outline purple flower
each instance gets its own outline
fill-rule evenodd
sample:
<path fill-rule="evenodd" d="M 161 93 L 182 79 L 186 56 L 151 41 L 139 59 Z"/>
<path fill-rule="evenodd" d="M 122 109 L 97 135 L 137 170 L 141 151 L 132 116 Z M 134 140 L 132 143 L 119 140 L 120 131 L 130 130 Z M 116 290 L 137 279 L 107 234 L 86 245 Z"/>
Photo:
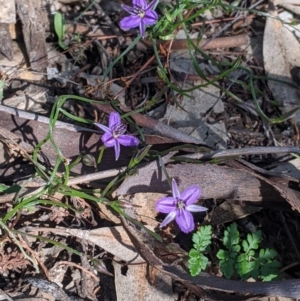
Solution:
<path fill-rule="evenodd" d="M 132 7 L 126 5 L 122 5 L 122 8 L 128 12 L 131 16 L 126 17 L 121 20 L 119 24 L 122 29 L 124 30 L 128 30 L 139 26 L 140 32 L 142 37 L 144 37 L 145 33 L 145 28 L 149 25 L 153 25 L 157 22 L 158 18 L 157 14 L 154 10 L 158 2 L 158 0 L 153 0 L 148 6 L 146 0 L 132 0 Z"/>
<path fill-rule="evenodd" d="M 165 226 L 169 223 L 175 219 L 180 228 L 184 233 L 188 233 L 194 230 L 195 225 L 193 217 L 190 212 L 199 212 L 206 211 L 207 208 L 194 204 L 198 199 L 201 195 L 201 191 L 197 185 L 193 185 L 188 188 L 181 193 L 179 192 L 176 181 L 172 178 L 172 191 L 173 197 L 165 197 L 158 200 L 156 204 L 156 211 L 163 213 L 167 213 L 166 217 L 161 224 L 160 228 Z"/>
<path fill-rule="evenodd" d="M 97 123 L 94 124 L 105 132 L 101 138 L 102 141 L 106 147 L 114 147 L 115 149 L 115 157 L 117 161 L 120 155 L 120 145 L 127 146 L 136 146 L 139 144 L 139 140 L 135 137 L 131 135 L 123 135 L 126 131 L 127 126 L 124 124 L 122 124 L 121 119 L 119 113 L 115 112 L 111 112 L 109 118 L 109 127 L 107 127 L 101 124 Z"/>

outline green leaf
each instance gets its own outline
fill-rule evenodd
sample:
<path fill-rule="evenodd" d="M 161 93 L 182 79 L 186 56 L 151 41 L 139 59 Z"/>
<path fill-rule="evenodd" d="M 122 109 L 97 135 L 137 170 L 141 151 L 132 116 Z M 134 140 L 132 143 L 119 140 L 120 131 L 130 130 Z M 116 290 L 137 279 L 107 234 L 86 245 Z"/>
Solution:
<path fill-rule="evenodd" d="M 54 16 L 54 29 L 57 35 L 58 39 L 58 43 L 63 50 L 67 49 L 67 47 L 64 43 L 63 40 L 65 33 L 65 24 L 63 16 L 61 13 L 57 12 Z"/>
<path fill-rule="evenodd" d="M 253 257 L 255 255 L 255 251 L 254 250 L 250 250 L 248 253 L 248 255 L 249 257 Z"/>
<path fill-rule="evenodd" d="M 159 36 L 160 39 L 166 41 L 174 39 L 176 36 L 173 34 L 167 34 L 169 35 Z"/>
<path fill-rule="evenodd" d="M 244 250 L 246 253 L 250 251 L 252 249 L 257 250 L 262 239 L 262 234 L 261 230 L 260 230 L 253 233 L 247 235 L 247 242 L 245 239 L 242 243 Z"/>
<path fill-rule="evenodd" d="M 192 240 L 194 243 L 194 248 L 200 252 L 208 251 L 207 250 L 208 246 L 211 244 L 211 240 L 212 232 L 211 225 L 206 225 L 208 226 L 202 226 L 197 232 L 193 234 Z"/>
<path fill-rule="evenodd" d="M 223 260 L 222 259 L 219 263 L 220 269 L 223 274 L 226 277 L 224 278 L 230 279 L 232 276 L 234 272 L 234 260 L 230 258 L 229 259 Z"/>
<path fill-rule="evenodd" d="M 4 184 L 0 184 L 0 193 L 16 193 L 20 191 L 21 189 L 21 187 L 20 186 L 15 184 L 11 186 L 8 186 Z"/>
<path fill-rule="evenodd" d="M 262 265 L 261 266 L 261 277 L 264 281 L 268 281 L 272 280 L 276 277 L 278 277 L 279 273 L 280 262 L 276 261 L 278 260 L 275 260 L 268 262 Z"/>
<path fill-rule="evenodd" d="M 191 276 L 197 276 L 200 272 L 206 268 L 208 262 L 208 258 L 202 254 L 198 252 L 199 256 L 198 258 L 193 257 L 188 259 L 188 266 Z"/>
<path fill-rule="evenodd" d="M 248 279 L 250 276 L 254 278 L 254 279 L 258 279 L 259 273 L 259 269 L 260 265 L 259 260 L 253 260 L 255 261 L 251 261 L 249 265 L 250 271 L 248 273 L 249 277 L 248 275 Z"/>
<path fill-rule="evenodd" d="M 231 251 L 236 253 L 240 252 L 241 248 L 241 246 L 239 245 L 234 245 L 233 247 L 232 245 Z"/>
<path fill-rule="evenodd" d="M 269 281 L 280 280 L 280 276 L 279 278 L 278 274 L 270 274 L 266 276 L 262 276 L 261 274 L 260 278 L 264 281 Z"/>
<path fill-rule="evenodd" d="M 238 245 L 240 240 L 239 233 L 236 223 L 232 223 L 234 224 L 229 225 L 224 232 L 224 236 L 223 241 L 224 246 L 229 250 L 231 250 L 233 246 Z"/>
<path fill-rule="evenodd" d="M 3 192 L 9 188 L 9 187 L 11 187 L 4 184 L 0 183 L 0 192 Z"/>
<path fill-rule="evenodd" d="M 245 253 L 246 251 L 246 253 L 250 250 L 249 245 L 247 241 L 248 240 L 243 240 L 242 243 L 243 249 Z"/>
<path fill-rule="evenodd" d="M 255 279 L 257 279 L 259 275 L 259 269 L 260 265 L 258 260 L 252 260 L 245 254 L 240 254 L 237 261 L 238 261 L 235 266 L 236 269 L 238 274 L 241 278 L 241 279 L 246 280 L 251 277 L 252 277 Z"/>
<path fill-rule="evenodd" d="M 0 80 L 0 101 L 2 101 L 3 97 L 3 91 L 5 87 L 6 83 L 4 80 Z"/>
<path fill-rule="evenodd" d="M 229 252 L 222 249 L 220 249 L 217 253 L 216 255 L 218 259 L 223 260 L 230 258 L 229 256 Z"/>
<path fill-rule="evenodd" d="M 166 82 L 167 81 L 167 77 L 165 69 L 158 67 L 157 66 L 157 70 L 156 68 L 159 77 L 162 81 Z"/>
<path fill-rule="evenodd" d="M 54 28 L 58 38 L 61 41 L 63 39 L 64 35 L 64 19 L 61 13 L 57 12 L 54 16 Z"/>
<path fill-rule="evenodd" d="M 189 252 L 189 257 L 192 258 L 199 258 L 199 252 L 197 250 L 193 249 L 192 248 Z"/>
<path fill-rule="evenodd" d="M 246 238 L 242 241 L 240 241 L 239 233 L 236 224 L 234 223 L 228 226 L 224 232 L 223 243 L 227 250 L 220 249 L 215 256 L 219 259 L 219 266 L 225 278 L 230 279 L 236 270 L 237 273 L 242 280 L 246 280 L 251 277 L 255 279 L 261 279 L 264 281 L 270 281 L 278 278 L 280 263 L 275 260 L 277 253 L 275 250 L 267 248 L 265 249 L 259 249 L 259 246 L 262 240 L 262 233 L 260 230 L 253 233 L 248 234 Z M 240 242 L 242 246 L 242 251 L 241 249 Z"/>
<path fill-rule="evenodd" d="M 173 18 L 171 14 L 170 14 L 168 10 L 164 10 L 165 16 L 166 18 L 170 23 L 173 22 Z"/>
<path fill-rule="evenodd" d="M 236 261 L 239 262 L 247 261 L 247 255 L 243 253 L 241 254 L 239 254 Z"/>
<path fill-rule="evenodd" d="M 277 255 L 277 252 L 273 249 L 265 248 L 267 249 L 261 249 L 259 253 L 259 259 L 261 262 L 265 261 L 269 261 L 274 259 Z"/>
<path fill-rule="evenodd" d="M 236 263 L 235 267 L 239 276 L 241 277 L 241 279 L 245 280 L 249 278 L 249 275 L 252 267 L 252 263 L 245 260 L 243 260 L 241 261 Z"/>

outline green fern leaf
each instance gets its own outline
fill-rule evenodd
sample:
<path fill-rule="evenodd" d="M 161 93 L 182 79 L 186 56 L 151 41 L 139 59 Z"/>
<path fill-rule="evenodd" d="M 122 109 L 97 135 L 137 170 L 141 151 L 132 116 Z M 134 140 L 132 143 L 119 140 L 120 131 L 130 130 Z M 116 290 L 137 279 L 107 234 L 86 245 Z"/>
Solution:
<path fill-rule="evenodd" d="M 229 258 L 225 259 L 227 260 L 220 260 L 219 265 L 220 265 L 220 269 L 226 279 L 230 279 L 232 276 L 234 272 L 234 265 L 235 261 L 233 259 Z"/>
<path fill-rule="evenodd" d="M 208 258 L 202 254 L 200 253 L 197 254 L 199 255 L 196 259 L 196 257 L 189 258 L 188 262 L 188 266 L 191 276 L 197 276 L 200 272 L 206 268 L 208 262 Z"/>
<path fill-rule="evenodd" d="M 199 252 L 196 250 L 195 249 L 191 249 L 189 252 L 189 257 L 192 258 L 198 258 L 199 256 Z"/>
<path fill-rule="evenodd" d="M 277 256 L 277 252 L 273 249 L 265 248 L 267 249 L 261 249 L 259 253 L 259 259 L 263 264 L 263 262 L 272 260 Z"/>
<path fill-rule="evenodd" d="M 260 272 L 259 267 L 260 269 L 260 264 L 258 260 L 251 260 L 248 256 L 247 254 L 240 254 L 238 257 L 237 261 L 238 261 L 235 266 L 236 269 L 238 274 L 241 278 L 242 280 L 246 280 L 251 277 L 252 277 L 257 280 Z"/>
<path fill-rule="evenodd" d="M 242 280 L 247 280 L 249 277 L 252 265 L 251 262 L 246 261 L 242 261 L 237 263 L 236 263 L 235 267 L 239 276 L 240 276 Z"/>
<path fill-rule="evenodd" d="M 256 249 L 254 250 L 258 249 L 259 245 L 262 240 L 262 233 L 260 229 L 259 231 L 257 231 L 253 233 L 247 235 L 247 240 L 249 244 L 250 249 Z"/>
<path fill-rule="evenodd" d="M 240 252 L 241 248 L 241 246 L 239 245 L 233 245 L 231 249 L 231 252 L 236 253 Z"/>
<path fill-rule="evenodd" d="M 249 245 L 247 241 L 248 240 L 243 240 L 242 242 L 242 246 L 245 253 L 246 251 L 246 253 L 250 250 Z"/>
<path fill-rule="evenodd" d="M 247 235 L 247 240 L 243 240 L 242 245 L 245 253 L 247 253 L 251 250 L 255 250 L 258 249 L 260 243 L 262 239 L 262 233 L 260 230 L 253 233 Z"/>
<path fill-rule="evenodd" d="M 247 255 L 248 255 L 249 258 L 254 257 L 255 253 L 255 251 L 254 250 L 250 250 Z"/>
<path fill-rule="evenodd" d="M 259 275 L 260 261 L 248 255 L 254 250 L 250 250 L 249 254 L 244 253 L 239 255 L 237 259 L 237 262 L 235 266 L 236 269 L 238 274 L 241 278 L 241 279 L 246 280 L 251 277 L 255 279 L 257 279 Z"/>
<path fill-rule="evenodd" d="M 250 272 L 249 270 L 248 276 L 247 278 L 251 277 L 255 279 L 259 279 L 258 278 L 260 271 L 259 272 L 260 265 L 259 260 L 253 260 L 255 261 L 250 261 L 249 264 Z"/>
<path fill-rule="evenodd" d="M 211 225 L 206 225 L 208 226 L 202 226 L 197 232 L 193 234 L 192 240 L 194 243 L 194 248 L 200 252 L 202 252 L 207 251 L 208 247 L 211 243 L 212 231 Z"/>
<path fill-rule="evenodd" d="M 278 274 L 278 273 L 274 274 L 270 274 L 266 276 L 262 276 L 262 274 L 260 277 L 262 280 L 266 282 L 267 281 L 281 280 L 280 279 L 280 278 Z"/>
<path fill-rule="evenodd" d="M 229 253 L 228 251 L 221 249 L 217 252 L 217 253 L 216 255 L 218 259 L 222 260 L 226 260 L 226 259 L 230 258 Z"/>
<path fill-rule="evenodd" d="M 239 233 L 236 223 L 232 223 L 234 224 L 229 225 L 224 232 L 224 236 L 223 241 L 224 246 L 229 250 L 231 250 L 232 246 L 238 245 L 240 240 Z"/>
<path fill-rule="evenodd" d="M 264 282 L 265 281 L 269 281 L 273 280 L 278 279 L 280 263 L 276 260 L 272 260 L 262 265 L 260 271 L 261 271 L 260 275 Z"/>

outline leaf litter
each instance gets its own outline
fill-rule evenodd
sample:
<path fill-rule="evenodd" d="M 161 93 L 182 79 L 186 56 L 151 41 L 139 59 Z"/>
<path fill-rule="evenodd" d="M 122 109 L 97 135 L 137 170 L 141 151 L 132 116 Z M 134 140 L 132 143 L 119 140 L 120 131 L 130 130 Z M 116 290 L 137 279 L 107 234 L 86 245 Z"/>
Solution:
<path fill-rule="evenodd" d="M 265 300 L 271 296 L 297 298 L 299 285 L 297 267 L 299 256 L 298 234 L 299 194 L 297 173 L 277 171 L 299 153 L 297 73 L 298 43 L 290 27 L 276 19 L 278 7 L 292 11 L 292 19 L 299 13 L 296 5 L 270 1 L 268 10 L 257 1 L 249 7 L 273 16 L 267 18 L 233 9 L 224 2 L 217 6 L 198 6 L 199 12 L 187 28 L 180 23 L 170 31 L 161 23 L 163 39 L 177 37 L 171 41 L 140 40 L 133 48 L 135 30 L 124 34 L 118 26 L 119 20 L 125 16 L 117 3 L 108 9 L 107 1 L 54 1 L 15 0 L 17 13 L 23 26 L 21 31 L 15 26 L 1 26 L 6 41 L 0 51 L 6 58 L 0 59 L 1 79 L 3 84 L 0 129 L 1 188 L 2 236 L 1 252 L 3 264 L 0 273 L 5 282 L 3 290 L 15 299 L 32 296 L 32 290 L 38 289 L 42 300 L 173 300 L 220 300 L 234 293 L 239 300 L 247 300 L 249 294 L 258 300 Z M 264 243 L 276 250 L 284 270 L 281 282 L 248 282 L 223 279 L 213 256 L 209 255 L 211 266 L 197 277 L 187 275 L 185 262 L 192 245 L 191 237 L 182 235 L 174 222 L 164 229 L 158 229 L 164 217 L 154 210 L 157 200 L 171 195 L 170 179 L 175 179 L 181 191 L 195 184 L 202 189 L 201 204 L 209 209 L 207 215 L 201 212 L 194 215 L 196 226 L 211 224 L 215 235 L 213 247 L 220 248 L 219 229 L 225 229 L 225 223 L 236 221 L 243 235 L 250 235 L 247 222 L 265 234 Z M 100 134 L 94 127 L 82 124 L 83 119 L 106 125 L 107 115 L 117 110 L 125 118 L 129 131 L 140 138 L 143 144 L 136 154 L 137 166 L 130 161 L 133 149 L 121 148 L 118 162 L 112 149 L 107 149 L 99 160 Z M 66 19 L 64 34 L 59 36 L 68 53 L 55 49 L 55 39 L 46 7 L 51 11 L 60 10 Z M 248 49 L 250 26 L 257 35 L 264 29 L 263 54 L 264 66 Z M 58 108 L 60 119 L 53 127 L 50 112 L 57 104 L 57 95 L 71 95 Z M 49 134 L 49 124 L 54 138 L 42 146 L 37 156 L 33 148 Z M 94 156 L 97 170 L 79 162 L 86 154 Z M 121 64 L 117 62 L 109 72 L 108 67 L 128 46 L 131 47 Z M 159 14 L 171 19 L 180 16 L 180 9 L 171 14 L 158 5 Z M 15 22 L 14 4 L 10 10 L 12 19 L 8 22 L 7 15 L 0 16 L 1 25 Z M 47 173 L 55 168 L 57 185 L 48 186 L 53 179 Z M 82 101 L 77 97 L 86 97 L 98 102 Z M 19 48 L 21 35 L 25 52 Z M 77 160 L 70 172 L 63 173 Z M 78 15 L 83 16 L 83 22 L 78 24 Z M 26 55 L 27 66 L 20 64 Z M 185 11 L 187 19 L 194 10 Z M 37 193 L 39 199 L 29 199 Z M 135 167 L 129 172 L 128 163 Z M 152 144 L 151 150 L 142 147 Z M 57 156 L 64 163 L 58 165 Z M 35 170 L 43 171 L 35 177 Z"/>

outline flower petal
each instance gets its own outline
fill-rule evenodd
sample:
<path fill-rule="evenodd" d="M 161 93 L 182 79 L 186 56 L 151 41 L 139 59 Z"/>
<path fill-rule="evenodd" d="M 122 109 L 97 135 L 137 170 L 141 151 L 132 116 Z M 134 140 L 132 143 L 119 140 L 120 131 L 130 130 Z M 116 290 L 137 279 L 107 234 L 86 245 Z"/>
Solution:
<path fill-rule="evenodd" d="M 160 225 L 160 229 L 161 228 L 165 226 L 175 219 L 176 215 L 176 211 L 173 211 L 168 214 Z"/>
<path fill-rule="evenodd" d="M 140 33 L 142 38 L 146 37 L 145 36 L 145 29 L 146 27 L 144 22 L 142 20 L 144 19 L 141 19 L 141 21 L 139 25 Z"/>
<path fill-rule="evenodd" d="M 198 205 L 191 204 L 191 205 L 186 206 L 185 209 L 191 212 L 200 212 L 207 211 L 208 209 L 208 208 Z"/>
<path fill-rule="evenodd" d="M 101 139 L 102 141 L 106 147 L 111 147 L 115 145 L 116 144 L 116 140 L 112 135 L 111 133 L 104 133 L 106 134 L 102 135 Z"/>
<path fill-rule="evenodd" d="M 155 10 L 156 7 L 159 2 L 159 0 L 155 0 L 151 1 L 148 5 L 146 10 L 148 11 L 149 10 Z"/>
<path fill-rule="evenodd" d="M 193 185 L 191 186 L 185 190 L 180 194 L 180 199 L 186 203 L 186 205 L 189 205 L 194 203 L 198 200 L 201 195 L 201 191 L 198 185 Z"/>
<path fill-rule="evenodd" d="M 174 199 L 179 200 L 180 198 L 180 193 L 178 189 L 177 183 L 176 183 L 175 179 L 172 179 L 172 192 L 173 198 L 176 198 Z"/>
<path fill-rule="evenodd" d="M 132 3 L 134 7 L 141 8 L 145 10 L 147 8 L 147 4 L 146 0 L 132 0 Z"/>
<path fill-rule="evenodd" d="M 118 142 L 117 140 L 114 146 L 115 152 L 115 160 L 117 161 L 119 159 L 120 153 L 120 144 Z"/>
<path fill-rule="evenodd" d="M 126 17 L 122 19 L 119 23 L 120 27 L 124 30 L 128 30 L 132 28 L 138 27 L 139 26 L 141 22 L 141 18 L 140 17 L 136 15 L 131 15 L 133 16 Z"/>
<path fill-rule="evenodd" d="M 122 4 L 121 7 L 130 14 L 132 15 L 136 15 L 135 10 L 133 7 Z"/>
<path fill-rule="evenodd" d="M 111 131 L 108 127 L 98 123 L 95 123 L 93 124 L 102 130 L 107 133 L 111 132 Z"/>
<path fill-rule="evenodd" d="M 154 25 L 158 20 L 158 16 L 156 12 L 154 11 L 146 11 L 146 12 L 143 18 L 142 17 L 142 21 L 146 26 L 149 25 Z"/>
<path fill-rule="evenodd" d="M 111 112 L 109 116 L 109 128 L 112 130 L 113 129 L 117 126 L 121 124 L 121 121 L 120 114 L 116 112 Z"/>
<path fill-rule="evenodd" d="M 177 211 L 176 220 L 176 221 L 182 232 L 187 233 L 193 231 L 195 226 L 193 217 L 192 215 L 189 211 L 185 210 L 179 210 L 181 211 Z"/>
<path fill-rule="evenodd" d="M 139 143 L 139 139 L 131 135 L 119 135 L 117 138 L 118 141 L 121 145 L 126 146 L 137 146 Z"/>
<path fill-rule="evenodd" d="M 176 207 L 177 201 L 172 197 L 166 197 L 159 199 L 156 203 L 156 209 L 158 212 L 165 213 L 169 213 L 173 211 L 176 211 Z"/>

